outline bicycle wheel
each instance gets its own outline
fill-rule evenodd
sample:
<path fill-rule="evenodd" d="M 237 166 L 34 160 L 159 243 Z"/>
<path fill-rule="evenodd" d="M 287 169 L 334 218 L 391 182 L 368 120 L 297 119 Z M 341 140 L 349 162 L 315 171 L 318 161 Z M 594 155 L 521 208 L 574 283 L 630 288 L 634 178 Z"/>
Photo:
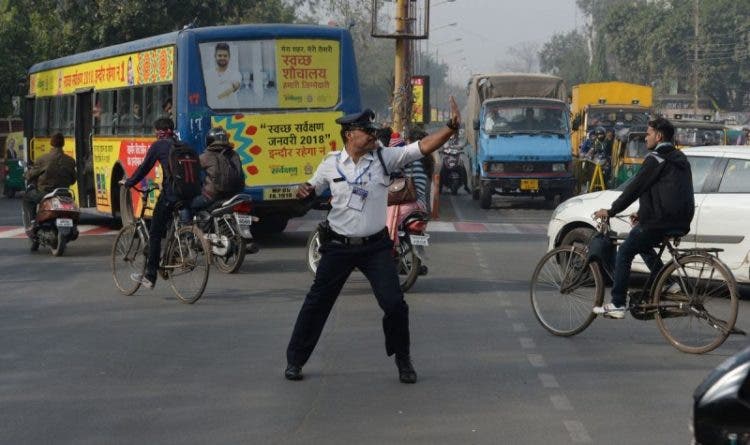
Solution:
<path fill-rule="evenodd" d="M 654 302 L 657 306 L 656 317 L 657 324 L 662 334 L 674 347 L 683 352 L 699 354 L 711 351 L 723 343 L 734 327 L 738 311 L 738 293 L 735 278 L 726 266 L 717 259 L 706 255 L 688 255 L 677 259 L 678 264 L 670 263 L 660 273 L 654 288 Z"/>
<path fill-rule="evenodd" d="M 404 292 L 408 291 L 414 284 L 417 280 L 421 264 L 421 260 L 412 245 L 408 240 L 401 238 L 398 245 L 395 249 L 395 256 L 396 266 L 399 273 L 400 289 Z"/>
<path fill-rule="evenodd" d="M 572 336 L 582 331 L 589 326 L 596 316 L 592 311 L 593 307 L 602 304 L 605 285 L 599 267 L 596 263 L 586 263 L 586 253 L 582 250 L 568 246 L 554 249 L 543 256 L 536 268 L 531 279 L 530 295 L 532 307 L 535 316 L 545 329 L 557 336 Z"/>
<path fill-rule="evenodd" d="M 141 283 L 131 279 L 131 274 L 136 273 L 142 275 L 145 271 L 147 255 L 147 244 L 139 232 L 135 224 L 131 224 L 121 228 L 115 239 L 112 250 L 111 261 L 113 278 L 116 286 L 120 292 L 126 295 L 131 295 L 139 289 Z"/>
<path fill-rule="evenodd" d="M 182 303 L 193 304 L 202 296 L 207 283 L 211 261 L 210 247 L 201 230 L 194 226 L 180 227 L 176 233 L 169 241 L 162 267 L 167 280 L 174 293 Z"/>

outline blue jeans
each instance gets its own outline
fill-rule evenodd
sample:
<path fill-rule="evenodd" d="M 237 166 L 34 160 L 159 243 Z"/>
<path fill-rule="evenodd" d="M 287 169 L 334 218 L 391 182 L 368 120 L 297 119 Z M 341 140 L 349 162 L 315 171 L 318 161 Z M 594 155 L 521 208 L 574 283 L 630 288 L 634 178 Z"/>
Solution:
<path fill-rule="evenodd" d="M 651 281 L 663 265 L 654 248 L 661 242 L 668 231 L 663 229 L 645 229 L 637 224 L 630 232 L 626 240 L 619 246 L 616 257 L 612 291 L 611 292 L 613 304 L 619 307 L 626 305 L 627 292 L 632 263 L 636 255 L 640 254 L 651 273 Z"/>
<path fill-rule="evenodd" d="M 211 198 L 205 195 L 201 194 L 192 199 L 192 201 L 185 206 L 186 207 L 181 208 L 179 213 L 181 222 L 185 224 L 189 224 L 192 219 L 193 215 L 199 211 L 209 207 L 217 200 L 215 198 Z"/>

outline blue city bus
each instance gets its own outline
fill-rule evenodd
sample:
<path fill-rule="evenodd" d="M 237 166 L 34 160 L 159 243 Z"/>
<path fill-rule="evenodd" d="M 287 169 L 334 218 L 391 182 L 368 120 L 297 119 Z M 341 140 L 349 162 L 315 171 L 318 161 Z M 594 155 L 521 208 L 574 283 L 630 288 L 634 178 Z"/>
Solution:
<path fill-rule="evenodd" d="M 117 181 L 134 173 L 154 139 L 152 124 L 157 117 L 170 116 L 175 120 L 177 135 L 201 152 L 205 149 L 205 134 L 216 125 L 226 129 L 242 161 L 246 177 L 246 193 L 252 195 L 261 231 L 283 231 L 289 218 L 302 215 L 307 210 L 294 198 L 295 187 L 310 177 L 325 154 L 343 146 L 335 118 L 361 109 L 355 56 L 351 37 L 347 29 L 310 25 L 264 24 L 191 28 L 34 64 L 29 71 L 29 93 L 25 111 L 25 127 L 30 160 L 49 150 L 50 135 L 61 131 L 66 137 L 65 149 L 78 163 L 78 180 L 73 190 L 81 207 L 129 221 L 140 204 L 136 195 L 121 191 Z M 160 168 L 143 181 L 160 181 Z"/>

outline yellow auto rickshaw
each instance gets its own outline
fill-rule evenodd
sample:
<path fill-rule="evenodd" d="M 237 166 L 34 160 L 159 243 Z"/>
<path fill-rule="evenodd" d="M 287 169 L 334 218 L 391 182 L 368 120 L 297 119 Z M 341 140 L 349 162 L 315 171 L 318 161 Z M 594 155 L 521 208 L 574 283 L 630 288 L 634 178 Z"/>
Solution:
<path fill-rule="evenodd" d="M 726 129 L 722 123 L 706 121 L 692 121 L 674 120 L 672 122 L 675 128 L 675 133 L 674 137 L 675 147 L 679 149 L 687 147 L 718 145 L 725 145 L 727 141 L 727 133 Z"/>
<path fill-rule="evenodd" d="M 625 130 L 616 134 L 612 150 L 612 169 L 611 188 L 617 187 L 632 177 L 639 171 L 648 151 L 646 147 L 645 137 L 646 133 L 642 130 Z"/>

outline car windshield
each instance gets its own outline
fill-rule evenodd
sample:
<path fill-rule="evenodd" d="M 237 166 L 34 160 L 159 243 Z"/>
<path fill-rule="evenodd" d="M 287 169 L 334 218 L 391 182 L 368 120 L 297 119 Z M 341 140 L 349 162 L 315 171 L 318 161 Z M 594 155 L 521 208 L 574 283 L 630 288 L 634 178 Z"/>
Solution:
<path fill-rule="evenodd" d="M 706 129 L 694 127 L 679 127 L 675 129 L 675 144 L 679 146 L 702 146 L 722 144 L 724 143 L 724 130 L 720 129 Z"/>
<path fill-rule="evenodd" d="M 488 106 L 485 111 L 483 127 L 486 133 L 492 134 L 511 133 L 540 133 L 551 132 L 559 134 L 565 134 L 569 133 L 567 114 L 564 108 L 552 105 L 533 105 L 516 103 L 514 104 L 493 104 Z"/>
<path fill-rule="evenodd" d="M 693 187 L 694 193 L 701 193 L 704 184 L 714 162 L 714 157 L 700 156 L 694 156 L 688 155 L 687 158 L 691 168 Z M 637 176 L 637 174 L 630 178 L 613 190 L 623 191 Z"/>

